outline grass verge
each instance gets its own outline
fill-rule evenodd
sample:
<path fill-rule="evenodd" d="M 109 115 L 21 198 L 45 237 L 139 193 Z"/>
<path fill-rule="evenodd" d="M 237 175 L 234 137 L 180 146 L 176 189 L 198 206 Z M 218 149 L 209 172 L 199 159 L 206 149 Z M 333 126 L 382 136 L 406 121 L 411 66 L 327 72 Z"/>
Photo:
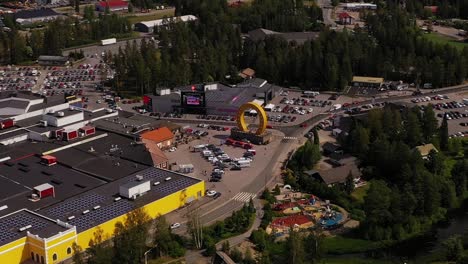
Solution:
<path fill-rule="evenodd" d="M 383 246 L 383 242 L 376 242 L 365 240 L 359 239 L 347 238 L 340 236 L 336 236 L 334 237 L 329 237 L 324 240 L 324 247 L 327 248 L 329 254 L 335 255 L 346 254 L 357 253 L 361 253 L 365 252 L 379 248 Z"/>
<path fill-rule="evenodd" d="M 135 16 L 129 16 L 127 17 L 130 23 L 133 24 L 144 21 L 149 21 L 154 20 L 161 19 L 165 17 L 173 17 L 175 13 L 175 9 L 167 9 L 165 10 L 161 10 L 155 13 L 147 15 Z"/>
<path fill-rule="evenodd" d="M 433 33 L 424 34 L 425 37 L 431 41 L 435 43 L 441 44 L 443 45 L 448 44 L 452 46 L 457 48 L 457 49 L 461 50 L 466 47 L 468 47 L 468 43 L 461 42 L 447 36 L 444 36 L 437 33 L 431 32 Z"/>

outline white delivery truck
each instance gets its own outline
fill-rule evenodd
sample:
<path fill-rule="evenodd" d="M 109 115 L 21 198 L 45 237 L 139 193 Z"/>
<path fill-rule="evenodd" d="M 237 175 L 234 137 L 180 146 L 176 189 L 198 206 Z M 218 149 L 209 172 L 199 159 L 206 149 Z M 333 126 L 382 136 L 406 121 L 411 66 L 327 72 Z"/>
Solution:
<path fill-rule="evenodd" d="M 112 38 L 108 39 L 105 39 L 101 40 L 101 45 L 104 46 L 114 44 L 117 42 L 116 38 Z"/>
<path fill-rule="evenodd" d="M 250 167 L 251 161 L 249 160 L 239 160 L 235 163 L 237 163 L 239 167 L 243 168 L 244 167 Z"/>

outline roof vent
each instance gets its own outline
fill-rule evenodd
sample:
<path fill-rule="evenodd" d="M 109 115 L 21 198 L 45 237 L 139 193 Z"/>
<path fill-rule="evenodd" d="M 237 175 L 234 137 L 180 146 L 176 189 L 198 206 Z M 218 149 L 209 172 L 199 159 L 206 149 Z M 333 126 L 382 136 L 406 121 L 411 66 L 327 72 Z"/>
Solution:
<path fill-rule="evenodd" d="M 143 180 L 143 176 L 141 175 L 136 175 L 137 182 L 138 181 L 142 181 Z"/>
<path fill-rule="evenodd" d="M 96 205 L 98 206 L 93 207 L 94 210 L 96 210 L 100 208 L 102 206 Z"/>
<path fill-rule="evenodd" d="M 165 181 L 167 181 L 171 180 L 171 177 L 167 177 L 166 179 L 165 177 Z"/>
<path fill-rule="evenodd" d="M 62 111 L 58 111 L 60 112 L 57 112 L 57 116 L 60 117 L 64 117 L 65 115 L 66 114 Z"/>
<path fill-rule="evenodd" d="M 75 218 L 75 216 L 70 216 L 66 219 L 71 220 Z"/>
<path fill-rule="evenodd" d="M 22 232 L 32 227 L 32 225 L 29 225 L 19 228 L 19 231 Z"/>
<path fill-rule="evenodd" d="M 160 184 L 159 180 L 158 182 L 154 182 L 153 185 L 156 186 Z"/>
<path fill-rule="evenodd" d="M 81 213 L 84 215 L 90 212 L 90 210 L 86 210 Z"/>
<path fill-rule="evenodd" d="M 121 199 L 121 197 L 117 197 L 113 200 L 116 201 L 122 200 Z"/>

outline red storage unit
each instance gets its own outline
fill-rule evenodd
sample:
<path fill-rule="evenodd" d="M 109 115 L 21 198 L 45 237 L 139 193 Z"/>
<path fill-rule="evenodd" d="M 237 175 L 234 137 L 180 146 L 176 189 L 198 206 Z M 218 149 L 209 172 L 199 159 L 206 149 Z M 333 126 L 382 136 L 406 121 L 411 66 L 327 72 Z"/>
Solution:
<path fill-rule="evenodd" d="M 63 138 L 63 140 L 68 141 L 78 138 L 78 131 L 76 130 L 72 130 L 70 131 L 64 131 L 62 132 Z"/>
<path fill-rule="evenodd" d="M 84 133 L 84 136 L 87 136 L 95 134 L 95 131 L 96 133 L 95 127 L 90 126 L 86 126 L 81 128 L 80 127 L 80 132 Z"/>
<path fill-rule="evenodd" d="M 61 139 L 63 135 L 62 134 L 64 130 L 65 129 L 58 129 L 60 130 L 52 131 L 51 136 L 53 138 L 59 138 Z"/>
<path fill-rule="evenodd" d="M 0 130 L 9 128 L 14 126 L 14 120 L 12 119 L 4 119 L 6 120 L 1 120 L 0 123 Z"/>
<path fill-rule="evenodd" d="M 41 157 L 41 163 L 45 165 L 50 166 L 57 164 L 57 158 L 53 156 L 49 155 L 45 155 Z"/>
<path fill-rule="evenodd" d="M 41 198 L 44 198 L 50 196 L 56 197 L 55 196 L 54 186 L 48 183 L 46 183 L 38 186 L 34 187 L 34 193 L 38 195 L 40 199 Z"/>

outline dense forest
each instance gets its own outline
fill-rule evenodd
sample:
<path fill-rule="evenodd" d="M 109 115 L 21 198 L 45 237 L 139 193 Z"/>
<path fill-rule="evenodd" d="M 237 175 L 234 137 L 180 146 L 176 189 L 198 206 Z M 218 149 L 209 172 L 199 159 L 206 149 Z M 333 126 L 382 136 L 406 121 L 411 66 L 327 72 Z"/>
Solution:
<path fill-rule="evenodd" d="M 0 31 L 0 59 L 2 63 L 14 64 L 34 60 L 40 55 L 60 55 L 64 48 L 86 44 L 93 43 L 108 37 L 127 37 L 131 35 L 132 31 L 132 27 L 126 18 L 114 14 L 94 16 L 94 12 L 87 9 L 84 15 L 85 19 L 81 21 L 71 18 L 57 20 L 49 22 L 45 28 L 34 29 L 27 34 L 20 30 L 19 26 L 14 23 L 12 16 L 6 16 L 5 23 L 12 31 Z"/>
<path fill-rule="evenodd" d="M 435 88 L 459 84 L 467 77 L 468 49 L 461 51 L 451 46 L 436 44 L 426 39 L 420 30 L 416 27 L 412 16 L 398 8 L 390 9 L 379 9 L 376 14 L 365 15 L 366 28 L 337 32 L 324 29 L 318 39 L 299 45 L 277 36 L 268 37 L 256 43 L 245 37 L 241 46 L 240 32 L 260 26 L 269 29 L 283 31 L 308 29 L 306 24 L 316 21 L 316 15 L 309 16 L 305 8 L 299 8 L 297 17 L 286 10 L 294 9 L 293 2 L 268 0 L 253 2 L 252 6 L 231 11 L 225 3 L 208 0 L 178 2 L 177 14 L 196 14 L 199 18 L 198 23 L 187 25 L 175 25 L 171 31 L 162 30 L 158 35 L 162 49 L 153 51 L 141 59 L 119 56 L 121 61 L 145 62 L 141 67 L 154 79 L 146 85 L 134 83 L 125 87 L 135 87 L 137 92 L 148 92 L 159 86 L 173 86 L 206 81 L 223 80 L 226 75 L 233 77 L 239 68 L 251 67 L 257 71 L 257 76 L 277 84 L 287 86 L 298 86 L 305 89 L 340 90 L 346 86 L 354 75 L 381 76 L 390 80 L 402 80 L 415 84 L 431 83 Z M 136 80 L 135 66 L 119 69 L 122 81 Z M 166 58 L 171 58 L 159 74 L 150 64 L 158 63 Z M 240 29 L 231 25 L 235 21 L 239 23 Z M 142 56 L 137 51 L 128 55 Z M 157 57 L 156 62 L 147 58 Z M 146 49 L 143 54 L 148 54 Z M 256 22 L 251 19 L 256 18 Z"/>
<path fill-rule="evenodd" d="M 459 139 L 448 139 L 446 119 L 440 127 L 430 105 L 422 111 L 418 107 L 401 112 L 390 107 L 370 111 L 367 117 L 354 120 L 349 136 L 340 138 L 345 151 L 359 157 L 363 178 L 370 182 L 370 187 L 362 204 L 356 203 L 348 196 L 350 192 L 345 184 L 329 188 L 323 184 L 316 182 L 302 174 L 303 167 L 289 166 L 293 171 L 285 174 L 285 181 L 293 186 L 337 202 L 348 209 L 353 217 L 362 221 L 360 235 L 366 239 L 377 240 L 400 240 L 427 230 L 431 225 L 445 217 L 447 210 L 458 206 L 467 197 L 468 183 L 468 161 L 462 157 L 468 154 Z M 433 143 L 439 151 L 432 151 L 425 160 L 414 147 L 426 143 Z"/>

